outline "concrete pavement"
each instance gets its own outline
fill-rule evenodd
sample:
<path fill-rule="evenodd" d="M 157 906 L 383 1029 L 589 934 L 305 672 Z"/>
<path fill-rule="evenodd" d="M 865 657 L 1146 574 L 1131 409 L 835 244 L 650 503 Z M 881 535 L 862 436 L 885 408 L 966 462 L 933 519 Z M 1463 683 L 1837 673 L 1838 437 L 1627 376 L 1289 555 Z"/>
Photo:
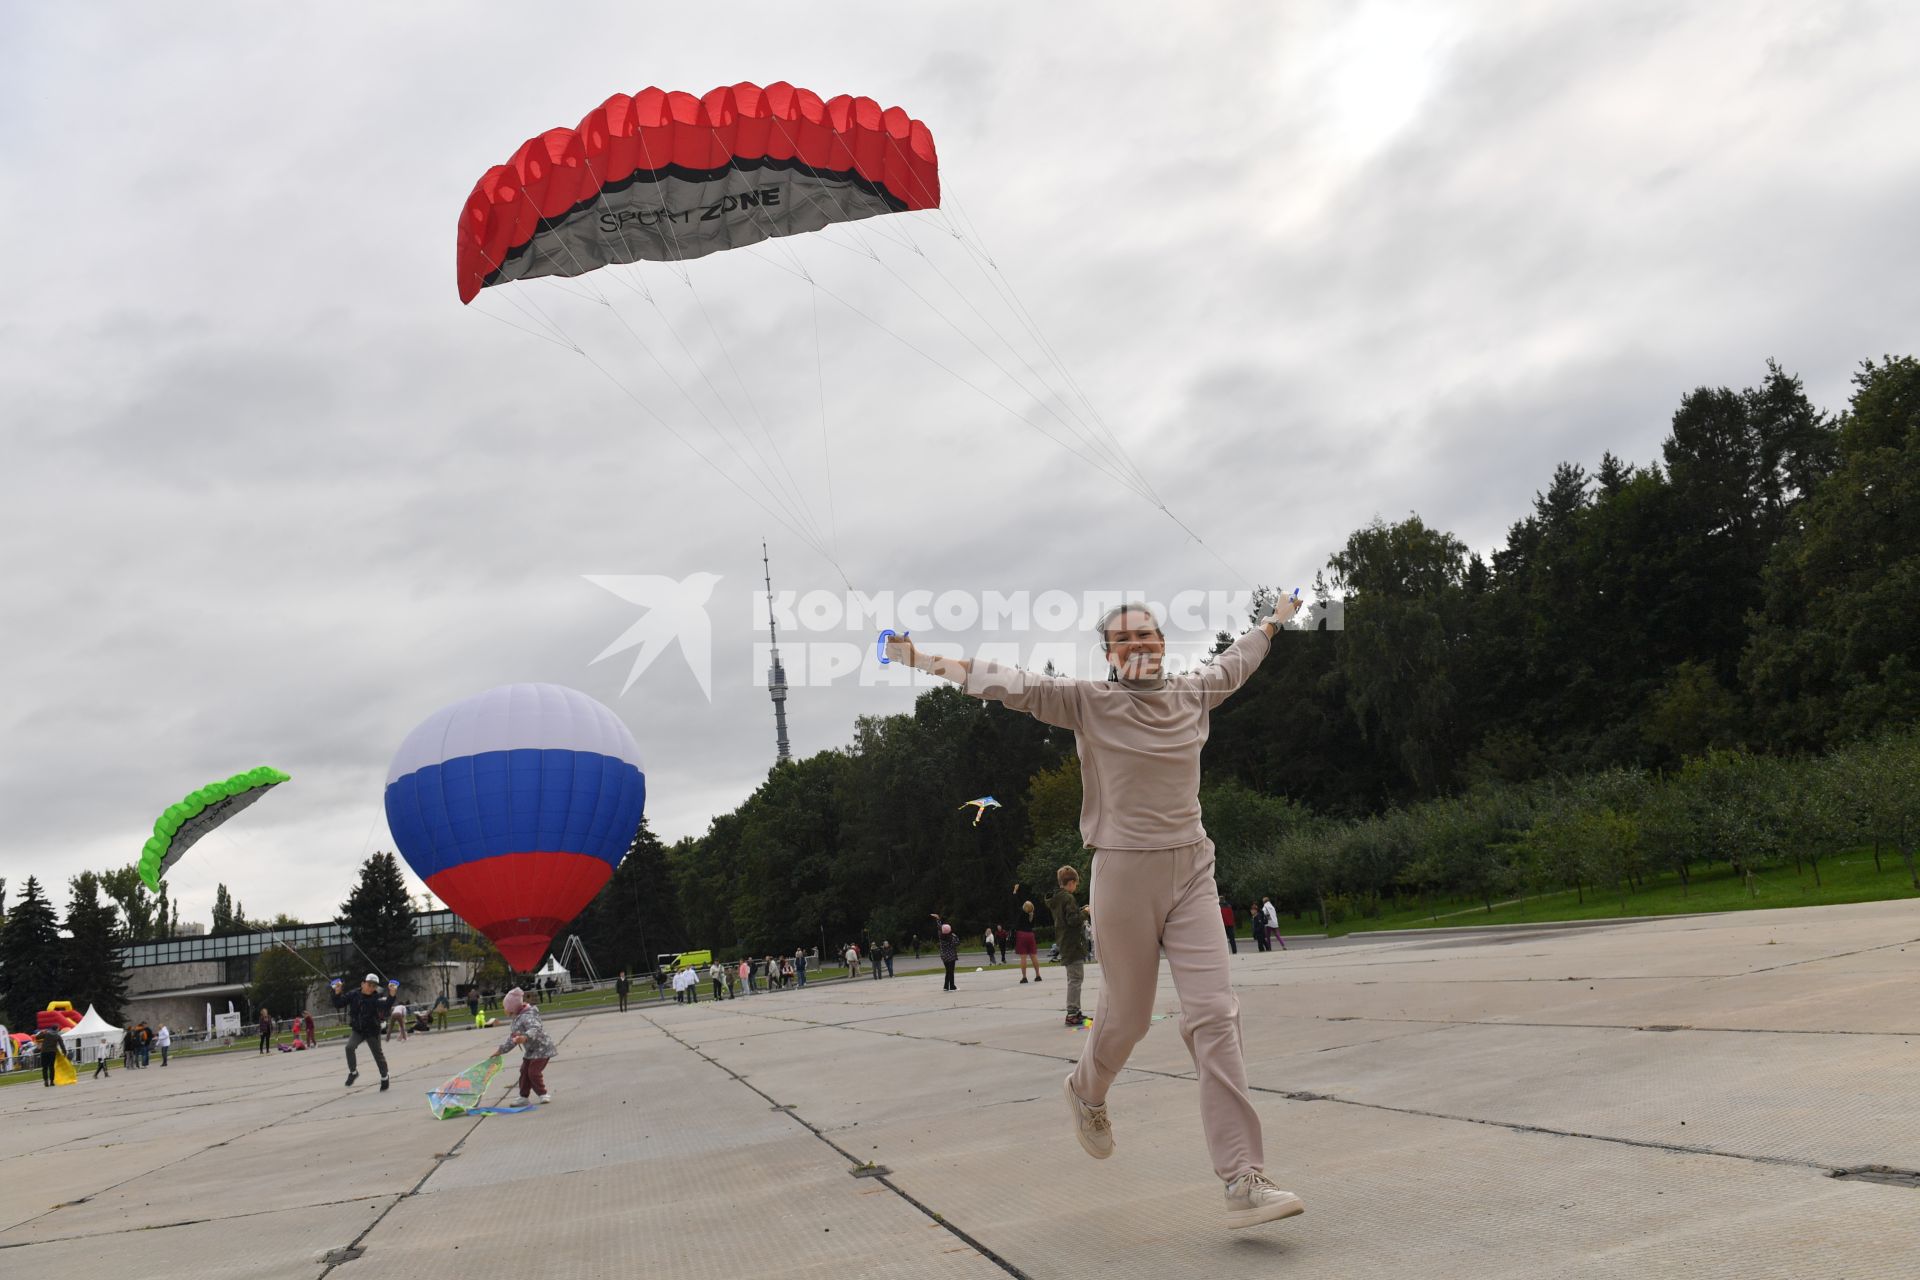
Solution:
<path fill-rule="evenodd" d="M 21 1275 L 97 1269 L 159 1277 L 812 1277 L 1142 1277 L 1300 1274 L 1315 1277 L 1911 1277 L 1919 1265 L 1920 1160 L 1920 904 L 1912 901 L 1642 922 L 1607 928 L 1408 935 L 1236 958 L 1249 1063 L 1275 1178 L 1307 1200 L 1305 1216 L 1248 1232 L 1223 1231 L 1171 986 L 1163 980 L 1163 1013 L 1111 1097 L 1119 1150 L 1109 1162 L 1087 1160 L 1067 1134 L 1057 1088 L 1082 1039 L 1059 1022 L 1065 982 L 963 972 L 959 993 L 943 994 L 934 974 L 555 1021 L 562 1052 L 548 1070 L 556 1104 L 525 1115 L 432 1121 L 423 1090 L 488 1051 L 492 1036 L 453 1030 L 391 1045 L 395 1090 L 343 1089 L 339 1050 L 189 1060 L 59 1090 L 0 1089 L 0 1265 Z"/>

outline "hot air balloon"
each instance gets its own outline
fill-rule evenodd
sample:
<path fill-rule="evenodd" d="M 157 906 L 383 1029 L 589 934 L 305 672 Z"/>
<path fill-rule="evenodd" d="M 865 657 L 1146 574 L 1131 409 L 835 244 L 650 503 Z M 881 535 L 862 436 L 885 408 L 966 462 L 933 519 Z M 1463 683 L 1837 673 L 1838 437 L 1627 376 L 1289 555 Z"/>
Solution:
<path fill-rule="evenodd" d="M 610 709 L 579 691 L 551 684 L 514 684 L 489 690 L 437 711 L 408 735 L 390 765 L 385 801 L 389 827 L 407 864 L 448 907 L 491 940 L 515 970 L 531 970 L 538 964 L 555 934 L 588 904 L 626 854 L 644 813 L 645 781 L 638 746 L 623 722 Z"/>

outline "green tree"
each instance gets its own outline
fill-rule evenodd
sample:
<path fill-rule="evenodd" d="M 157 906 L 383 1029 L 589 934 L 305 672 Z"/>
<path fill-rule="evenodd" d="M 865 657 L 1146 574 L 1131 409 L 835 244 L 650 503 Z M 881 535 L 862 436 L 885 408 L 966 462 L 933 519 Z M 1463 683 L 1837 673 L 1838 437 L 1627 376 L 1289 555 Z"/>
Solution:
<path fill-rule="evenodd" d="M 104 1019 L 117 1025 L 120 1021 L 126 999 L 127 979 L 118 949 L 127 941 L 120 927 L 117 908 L 111 900 L 102 901 L 100 876 L 85 870 L 70 881 L 71 894 L 66 919 L 67 938 L 63 939 L 62 988 L 77 1008 L 96 1007 Z"/>
<path fill-rule="evenodd" d="M 162 880 L 158 895 L 149 892 L 135 865 L 130 865 L 98 874 L 98 887 L 118 906 L 126 940 L 132 943 L 141 943 L 169 936 L 169 902 L 166 883 Z"/>
<path fill-rule="evenodd" d="M 1708 663 L 1687 661 L 1677 666 L 1664 686 L 1655 693 L 1642 720 L 1641 731 L 1647 743 L 1662 752 L 1668 761 L 1676 763 L 1711 749 L 1736 746 L 1740 706 L 1736 696 L 1721 685 Z"/>
<path fill-rule="evenodd" d="M 1856 375 L 1854 396 L 1838 430 L 1839 467 L 1815 491 L 1794 527 L 1775 546 L 1765 571 L 1763 594 L 1741 664 L 1742 679 L 1763 716 L 1768 738 L 1775 746 L 1806 747 L 1835 743 L 1920 717 L 1920 553 L 1920 361 L 1906 357 L 1866 363 Z"/>
<path fill-rule="evenodd" d="M 631 973 L 650 973 L 656 955 L 684 950 L 684 933 L 665 847 L 643 819 L 625 856 L 604 887 L 574 923 L 573 930 L 579 934 L 602 975 L 624 969 Z"/>
<path fill-rule="evenodd" d="M 64 951 L 54 910 L 42 894 L 36 878 L 29 875 L 19 902 L 15 903 L 0 928 L 0 1005 L 4 1006 L 6 1021 L 13 1028 L 33 1028 L 36 1014 L 54 1000 L 65 998 L 61 985 Z"/>
<path fill-rule="evenodd" d="M 389 852 L 375 852 L 363 863 L 358 882 L 340 908 L 336 921 L 350 933 L 352 940 L 378 973 L 391 976 L 413 964 L 418 942 L 414 929 L 412 905 L 396 856 Z"/>
<path fill-rule="evenodd" d="M 1348 597 L 1342 661 L 1349 707 L 1368 736 L 1390 752 L 1403 771 L 1407 791 L 1416 796 L 1438 794 L 1451 784 L 1459 751 L 1454 662 L 1464 619 L 1462 587 L 1467 565 L 1465 546 L 1449 534 L 1428 527 L 1417 516 L 1392 526 L 1379 521 L 1350 536 L 1344 548 L 1330 559 L 1335 589 Z"/>
<path fill-rule="evenodd" d="M 316 983 L 315 974 L 323 963 L 323 954 L 316 950 L 297 952 L 281 946 L 272 946 L 262 950 L 255 958 L 252 983 L 246 995 L 255 1013 L 264 1008 L 271 1011 L 277 1022 L 307 1010 L 313 1005 L 312 992 Z"/>

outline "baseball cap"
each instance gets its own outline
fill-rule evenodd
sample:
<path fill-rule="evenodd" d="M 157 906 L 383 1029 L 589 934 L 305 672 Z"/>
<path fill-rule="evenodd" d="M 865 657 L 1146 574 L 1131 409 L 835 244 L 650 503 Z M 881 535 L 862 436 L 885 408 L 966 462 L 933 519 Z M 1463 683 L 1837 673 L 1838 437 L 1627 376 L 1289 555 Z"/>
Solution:
<path fill-rule="evenodd" d="M 372 982 L 377 983 L 379 980 L 377 975 L 369 973 L 363 979 L 364 982 Z"/>

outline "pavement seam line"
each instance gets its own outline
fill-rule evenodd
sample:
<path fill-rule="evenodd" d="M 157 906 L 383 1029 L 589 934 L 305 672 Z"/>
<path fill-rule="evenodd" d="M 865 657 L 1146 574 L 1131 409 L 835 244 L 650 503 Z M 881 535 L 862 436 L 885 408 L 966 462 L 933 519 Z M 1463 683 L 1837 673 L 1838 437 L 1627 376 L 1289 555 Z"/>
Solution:
<path fill-rule="evenodd" d="M 1300 1102 L 1324 1101 L 1400 1114 L 1501 1128 L 1509 1131 L 1588 1140 L 1684 1154 L 1697 1154 L 1753 1163 L 1814 1170 L 1830 1176 L 1841 1167 L 1814 1160 L 1769 1156 L 1560 1129 L 1521 1122 L 1482 1118 L 1361 1101 L 1308 1091 L 1290 1090 L 1248 1083 L 1249 1090 L 1278 1096 Z M 928 1036 L 889 1031 L 874 1031 L 855 1025 L 847 1025 L 846 1029 L 867 1034 L 909 1038 L 925 1042 L 980 1047 L 994 1051 L 1046 1058 L 1057 1061 L 1075 1061 L 1040 1051 L 974 1042 L 954 1041 L 941 1036 Z M 1191 1073 L 1176 1073 L 1129 1065 L 1125 1070 L 1169 1080 L 1191 1080 Z M 1458 1025 L 1492 1026 L 1533 1025 L 1508 1023 L 1440 1023 L 1439 1027 Z M 731 1069 L 695 1048 L 696 1052 L 732 1075 Z M 1603 1025 L 1594 1029 L 1617 1030 L 1641 1030 L 1637 1027 Z M 825 1134 L 800 1117 L 795 1116 L 825 1142 Z M 1570 1024 L 1536 1024 L 1544 1027 L 1563 1028 Z M 1858 1034 L 1892 1034 L 1888 1033 L 1853 1033 Z"/>
<path fill-rule="evenodd" d="M 1758 1164 L 1812 1170 L 1831 1176 L 1843 1167 L 1812 1160 L 1791 1157 L 1759 1155 L 1690 1145 L 1583 1132 L 1518 1122 L 1476 1117 L 1368 1102 L 1309 1091 L 1294 1091 L 1249 1084 L 1250 1091 L 1266 1093 L 1305 1103 L 1326 1102 L 1398 1114 L 1499 1128 L 1517 1133 L 1579 1139 L 1674 1153 L 1708 1156 Z"/>
<path fill-rule="evenodd" d="M 736 1082 L 763 1099 L 776 1110 L 792 1119 L 856 1168 L 869 1164 L 834 1142 L 827 1133 L 798 1113 L 796 1108 L 779 1104 L 774 1098 L 723 1063 L 649 1017 L 648 1021 L 665 1036 L 726 1074 Z M 896 1184 L 888 1174 L 872 1178 L 903 1201 L 1008 1274 L 1022 1280 L 1032 1280 L 1027 1274 L 979 1240 Z"/>

